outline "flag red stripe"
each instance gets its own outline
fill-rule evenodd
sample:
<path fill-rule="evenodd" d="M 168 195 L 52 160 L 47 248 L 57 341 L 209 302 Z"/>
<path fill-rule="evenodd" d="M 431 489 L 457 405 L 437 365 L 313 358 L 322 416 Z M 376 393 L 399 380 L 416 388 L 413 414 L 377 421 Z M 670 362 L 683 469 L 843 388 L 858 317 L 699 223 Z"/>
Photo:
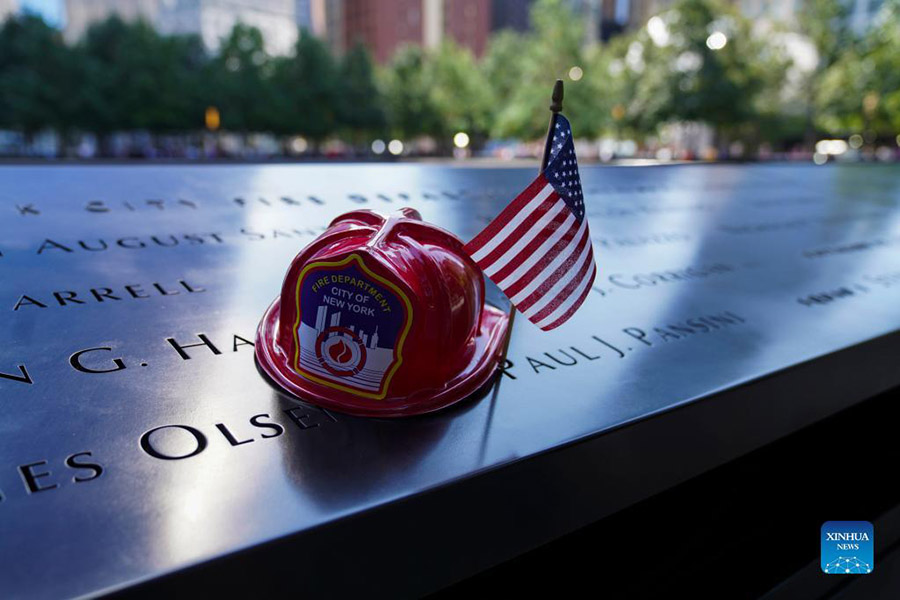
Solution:
<path fill-rule="evenodd" d="M 572 306 L 567 309 L 565 313 L 551 323 L 540 328 L 546 332 L 561 325 L 573 315 L 583 303 L 590 292 L 596 276 L 596 268 L 595 266 L 590 276 L 590 281 L 582 292 L 580 296 Z"/>
<path fill-rule="evenodd" d="M 575 266 L 575 262 L 589 242 L 589 231 L 586 229 L 582 235 L 582 237 L 564 262 L 546 279 L 541 284 L 538 288 L 522 301 L 518 303 L 517 307 L 520 311 L 524 312 L 544 296 L 557 281 L 558 281 Z"/>
<path fill-rule="evenodd" d="M 557 201 L 553 209 L 558 211 L 558 214 L 518 253 L 507 262 L 507 264 L 491 276 L 494 281 L 502 281 L 511 273 L 530 257 L 553 233 L 555 233 L 564 220 L 570 215 L 570 212 L 561 201 Z M 513 239 L 514 242 L 519 240 Z"/>
<path fill-rule="evenodd" d="M 527 233 L 537 221 L 543 217 L 556 206 L 560 199 L 554 191 L 539 205 L 533 209 L 521 223 L 511 232 L 492 250 L 485 256 L 476 262 L 484 269 L 488 267 L 500 258 L 518 241 Z"/>
<path fill-rule="evenodd" d="M 571 244 L 574 237 L 577 234 L 580 224 L 576 219 L 561 239 L 552 247 L 548 251 L 545 257 L 539 261 L 516 281 L 506 287 L 503 291 L 510 298 L 514 297 L 542 272 L 546 265 L 557 257 L 567 247 Z M 498 278 L 497 281 L 502 281 L 502 278 Z"/>
<path fill-rule="evenodd" d="M 482 231 L 465 246 L 466 253 L 473 254 L 488 242 L 492 238 L 503 229 L 504 226 L 533 198 L 546 186 L 548 182 L 543 175 L 540 175 L 521 193 Z"/>
<path fill-rule="evenodd" d="M 529 319 L 536 324 L 550 315 L 570 297 L 584 278 L 588 276 L 589 269 L 593 268 L 594 263 L 593 258 L 589 253 L 579 271 L 551 301 L 548 305 L 544 307 Z"/>

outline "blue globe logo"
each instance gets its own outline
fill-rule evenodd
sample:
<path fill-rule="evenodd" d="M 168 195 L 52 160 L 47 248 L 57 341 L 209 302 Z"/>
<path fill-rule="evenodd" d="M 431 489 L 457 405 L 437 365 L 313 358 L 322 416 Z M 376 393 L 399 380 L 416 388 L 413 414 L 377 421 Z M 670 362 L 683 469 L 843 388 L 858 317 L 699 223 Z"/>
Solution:
<path fill-rule="evenodd" d="M 824 572 L 830 574 L 866 574 L 871 572 L 871 565 L 854 556 L 852 557 L 840 557 L 826 564 L 823 568 Z"/>

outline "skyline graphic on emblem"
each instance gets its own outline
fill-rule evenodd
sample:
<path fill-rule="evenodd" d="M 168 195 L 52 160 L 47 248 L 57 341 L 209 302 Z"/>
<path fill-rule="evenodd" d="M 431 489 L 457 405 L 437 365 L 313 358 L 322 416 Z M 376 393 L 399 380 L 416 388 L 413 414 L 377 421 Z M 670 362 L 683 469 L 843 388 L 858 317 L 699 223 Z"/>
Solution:
<path fill-rule="evenodd" d="M 390 377 L 402 360 L 402 343 L 411 318 L 409 301 L 396 289 L 370 271 L 355 253 L 340 261 L 318 263 L 305 273 L 298 285 L 299 318 L 296 328 L 298 347 L 295 366 L 298 373 L 321 384 L 364 396 L 383 397 Z"/>
<path fill-rule="evenodd" d="M 373 329 L 366 331 L 365 327 L 352 324 L 341 326 L 342 311 L 330 311 L 328 306 L 322 305 L 316 309 L 316 325 L 313 329 L 301 320 L 299 335 L 300 339 L 300 358 L 301 366 L 323 377 L 329 378 L 338 377 L 342 383 L 375 392 L 379 390 L 384 374 L 393 362 L 394 347 L 379 347 L 379 324 L 375 324 Z"/>

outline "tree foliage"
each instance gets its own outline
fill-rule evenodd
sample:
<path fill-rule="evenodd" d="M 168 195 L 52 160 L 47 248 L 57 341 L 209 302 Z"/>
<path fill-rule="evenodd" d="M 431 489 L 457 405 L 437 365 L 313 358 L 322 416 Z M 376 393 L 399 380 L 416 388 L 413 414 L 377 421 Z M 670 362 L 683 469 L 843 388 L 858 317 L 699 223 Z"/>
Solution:
<path fill-rule="evenodd" d="M 274 92 L 277 96 L 279 110 L 272 115 L 280 125 L 275 130 L 282 133 L 299 133 L 315 141 L 320 141 L 335 131 L 338 121 L 338 99 L 340 94 L 337 68 L 331 55 L 324 43 L 304 30 L 298 39 L 293 56 L 280 59 L 275 70 Z"/>
<path fill-rule="evenodd" d="M 818 115 L 818 124 L 825 130 L 841 134 L 864 133 L 870 140 L 879 136 L 895 136 L 900 129 L 900 2 L 895 0 L 885 5 L 877 25 L 871 29 L 851 48 L 839 55 L 825 71 L 817 91 L 816 104 Z"/>
<path fill-rule="evenodd" d="M 448 139 L 458 131 L 462 131 L 479 136 L 486 133 L 490 123 L 492 100 L 488 83 L 470 51 L 462 48 L 451 41 L 445 41 L 430 56 L 426 64 L 425 77 L 429 88 L 431 104 L 440 116 L 439 125 L 436 132 L 439 137 Z"/>
<path fill-rule="evenodd" d="M 201 42 L 196 36 L 160 36 L 145 22 L 129 24 L 116 17 L 91 27 L 76 49 L 84 76 L 82 91 L 83 103 L 79 125 L 95 132 L 106 133 L 117 130 L 130 129 L 165 132 L 195 129 L 202 124 L 202 109 L 198 108 L 199 99 L 194 81 L 202 74 L 206 58 Z"/>
<path fill-rule="evenodd" d="M 78 43 L 66 46 L 59 31 L 29 13 L 8 19 L 0 27 L 0 127 L 30 135 L 47 128 L 66 134 L 84 130 L 104 137 L 116 131 L 144 131 L 153 134 L 202 131 L 206 107 L 218 108 L 222 130 L 239 133 L 267 132 L 280 136 L 303 135 L 315 144 L 337 135 L 359 147 L 387 134 L 405 139 L 429 136 L 446 150 L 455 132 L 466 131 L 476 145 L 489 136 L 533 140 L 545 134 L 549 93 L 555 78 L 566 80 L 565 108 L 580 137 L 617 136 L 640 138 L 655 135 L 663 123 L 702 122 L 712 126 L 723 142 L 739 137 L 755 141 L 797 139 L 804 128 L 809 137 L 814 124 L 824 134 L 866 133 L 866 137 L 895 135 L 900 128 L 900 0 L 887 0 L 873 28 L 857 36 L 849 26 L 847 3 L 842 0 L 810 0 L 803 4 L 792 36 L 805 36 L 818 53 L 818 65 L 797 84 L 778 31 L 749 21 L 727 0 L 674 0 L 642 27 L 599 44 L 585 45 L 584 25 L 568 0 L 535 0 L 531 10 L 531 29 L 524 33 L 505 31 L 493 35 L 481 60 L 449 40 L 434 48 L 402 46 L 386 65 L 375 66 L 366 48 L 357 45 L 335 58 L 323 41 L 303 30 L 291 55 L 270 57 L 259 29 L 237 24 L 213 55 L 207 53 L 197 35 L 162 36 L 144 22 L 127 23 L 115 18 L 93 25 Z"/>
<path fill-rule="evenodd" d="M 703 122 L 713 126 L 725 138 L 746 129 L 758 120 L 763 109 L 758 101 L 763 91 L 780 89 L 787 60 L 773 52 L 772 46 L 765 44 L 752 33 L 749 22 L 728 6 L 709 0 L 678 0 L 671 9 L 657 16 L 630 41 L 619 67 L 634 81 L 632 94 L 634 100 L 627 105 L 626 117 L 635 129 L 647 131 L 655 124 L 676 121 Z M 774 101 L 771 97 L 767 105 L 771 106 Z"/>
<path fill-rule="evenodd" d="M 370 55 L 363 45 L 357 44 L 348 51 L 341 62 L 337 80 L 340 84 L 339 97 L 337 101 L 337 118 L 346 134 L 356 141 L 366 137 L 382 134 L 387 124 L 381 93 L 376 83 L 374 67 Z"/>
<path fill-rule="evenodd" d="M 66 131 L 78 120 L 75 94 L 77 89 L 75 78 L 78 59 L 64 45 L 60 33 L 47 25 L 37 16 L 25 15 L 19 18 L 7 19 L 0 29 L 0 128 L 20 129 L 28 135 L 48 126 Z"/>
<path fill-rule="evenodd" d="M 538 138 L 545 134 L 548 120 L 548 94 L 554 80 L 566 78 L 572 67 L 584 65 L 582 49 L 583 29 L 568 3 L 561 0 L 540 0 L 533 5 L 531 12 L 532 30 L 524 34 L 519 45 L 507 40 L 491 46 L 488 61 L 495 73 L 504 68 L 513 72 L 504 76 L 508 89 L 495 96 L 496 114 L 492 130 L 495 135 L 502 137 Z M 593 112 L 592 100 L 585 83 L 569 80 L 565 94 L 566 111 L 571 114 L 587 115 Z M 517 59 L 512 53 L 518 53 Z"/>
<path fill-rule="evenodd" d="M 408 45 L 399 49 L 384 72 L 383 81 L 385 92 L 385 102 L 393 135 L 409 138 L 421 135 L 439 135 L 442 129 L 440 115 L 429 88 L 429 76 L 427 72 L 427 59 L 425 51 L 421 47 Z"/>
<path fill-rule="evenodd" d="M 272 113 L 273 91 L 269 83 L 273 75 L 271 59 L 266 52 L 262 36 L 258 29 L 238 23 L 223 41 L 220 51 L 211 63 L 209 71 L 210 93 L 207 97 L 220 111 L 223 128 L 241 132 L 274 130 L 278 121 Z"/>

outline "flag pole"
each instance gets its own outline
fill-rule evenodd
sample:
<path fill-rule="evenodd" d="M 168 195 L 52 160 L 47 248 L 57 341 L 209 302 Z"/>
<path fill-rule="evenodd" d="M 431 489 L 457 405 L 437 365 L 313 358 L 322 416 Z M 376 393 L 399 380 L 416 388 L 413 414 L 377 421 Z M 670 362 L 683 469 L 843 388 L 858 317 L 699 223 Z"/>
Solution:
<path fill-rule="evenodd" d="M 498 393 L 503 375 L 502 370 L 505 366 L 508 349 L 510 342 L 517 309 L 510 304 L 511 310 L 506 338 L 502 347 L 500 358 L 501 371 L 498 376 L 493 388 L 479 454 L 479 465 L 482 465 L 486 456 L 488 437 L 490 433 Z M 552 142 L 558 113 L 561 112 L 564 92 L 562 79 L 557 79 L 554 85 L 549 108 L 552 114 L 550 120 L 541 163 L 539 170 L 539 174 L 543 173 L 548 164 L 552 148 Z"/>
<path fill-rule="evenodd" d="M 550 106 L 551 116 L 541 164 L 539 173 L 543 173 L 548 164 L 552 148 L 552 141 L 558 114 L 562 109 L 564 93 L 563 80 L 557 79 L 554 85 Z"/>
<path fill-rule="evenodd" d="M 563 80 L 557 79 L 554 84 L 551 97 L 551 103 L 549 107 L 551 114 L 540 167 L 539 174 L 543 173 L 549 162 L 552 149 L 552 143 L 557 117 L 562 108 L 564 93 Z M 505 362 L 514 322 L 516 314 L 516 308 L 512 307 L 509 323 L 507 338 L 503 346 L 501 357 L 501 363 Z"/>
<path fill-rule="evenodd" d="M 552 149 L 552 142 L 558 114 L 561 113 L 564 94 L 563 80 L 557 79 L 554 84 L 549 109 L 551 113 L 546 140 L 545 141 L 544 150 L 539 170 L 539 174 L 543 173 L 549 162 Z M 503 347 L 501 358 L 501 362 L 505 361 L 516 312 L 515 306 L 510 314 L 509 331 L 506 341 Z"/>
<path fill-rule="evenodd" d="M 539 174 L 542 174 L 548 165 L 552 149 L 552 142 L 558 114 L 562 109 L 564 90 L 563 80 L 557 79 L 554 84 L 551 97 L 551 103 L 549 107 L 551 114 L 540 167 Z M 501 363 L 505 362 L 517 309 L 513 307 L 510 316 L 507 338 L 501 356 Z"/>

